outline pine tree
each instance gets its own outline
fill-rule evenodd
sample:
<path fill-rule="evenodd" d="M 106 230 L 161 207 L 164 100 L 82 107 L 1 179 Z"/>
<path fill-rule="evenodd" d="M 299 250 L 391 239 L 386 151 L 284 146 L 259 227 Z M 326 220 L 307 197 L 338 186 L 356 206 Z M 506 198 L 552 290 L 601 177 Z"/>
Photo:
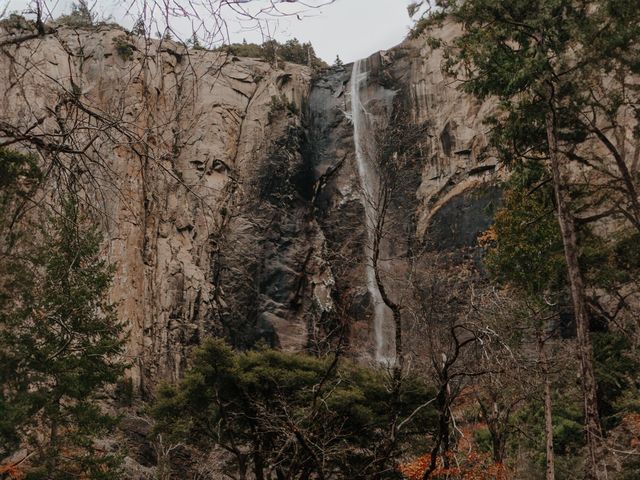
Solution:
<path fill-rule="evenodd" d="M 135 35 L 142 36 L 146 36 L 146 28 L 144 19 L 141 15 L 136 21 L 133 26 L 131 32 Z"/>
<path fill-rule="evenodd" d="M 192 37 L 189 41 L 189 43 L 192 49 L 197 50 L 204 50 L 204 48 L 200 42 L 200 41 L 196 33 L 194 33 Z"/>
<path fill-rule="evenodd" d="M 79 0 L 78 2 L 72 4 L 70 14 L 61 16 L 58 20 L 59 22 L 72 27 L 90 27 L 94 25 L 96 15 L 92 11 L 88 4 L 87 0 Z"/>
<path fill-rule="evenodd" d="M 440 3 L 444 10 L 465 26 L 464 31 L 448 51 L 450 70 L 466 79 L 463 89 L 480 98 L 497 95 L 504 114 L 500 119 L 494 119 L 494 144 L 507 165 L 516 162 L 541 163 L 548 167 L 553 188 L 557 221 L 561 236 L 577 332 L 576 339 L 584 401 L 585 431 L 588 450 L 585 478 L 593 479 L 601 477 L 598 458 L 602 441 L 602 432 L 598 408 L 592 344 L 589 329 L 589 315 L 585 292 L 585 277 L 581 258 L 578 215 L 582 206 L 571 194 L 570 168 L 577 164 L 593 165 L 620 180 L 609 194 L 611 202 L 633 225 L 640 225 L 637 189 L 621 154 L 612 141 L 625 123 L 618 121 L 628 107 L 637 102 L 638 90 L 624 81 L 628 74 L 639 70 L 640 14 L 635 6 L 616 0 L 592 0 L 581 2 L 570 0 L 547 0 L 536 2 L 521 0 L 453 0 Z M 600 142 L 610 155 L 600 156 L 590 147 L 582 152 L 576 147 L 587 141 Z"/>
<path fill-rule="evenodd" d="M 49 215 L 39 228 L 32 225 L 21 248 L 3 259 L 1 267 L 0 324 L 0 383 L 3 387 L 0 397 L 0 444 L 8 447 L 1 454 L 9 454 L 12 447 L 26 443 L 32 450 L 30 478 L 60 479 L 81 476 L 98 479 L 115 478 L 117 470 L 117 457 L 100 453 L 93 447 L 93 440 L 111 429 L 117 420 L 104 412 L 99 403 L 107 388 L 119 379 L 126 367 L 120 358 L 123 351 L 123 328 L 107 296 L 113 271 L 99 255 L 101 237 L 95 228 L 88 227 L 76 201 L 68 198 L 58 216 Z"/>
<path fill-rule="evenodd" d="M 264 348 L 246 352 L 236 352 L 219 339 L 207 339 L 194 352 L 192 367 L 178 385 L 162 387 L 152 411 L 157 421 L 157 429 L 176 441 L 187 441 L 209 448 L 215 444 L 234 456 L 237 478 L 269 479 L 269 471 L 275 471 L 278 478 L 396 478 L 382 474 L 381 456 L 387 441 L 388 426 L 396 419 L 390 407 L 392 396 L 387 389 L 385 372 L 365 368 L 337 358 L 320 359 L 307 354 L 282 352 Z M 433 427 L 434 419 L 433 410 L 422 404 L 425 398 L 432 398 L 433 392 L 421 381 L 408 376 L 401 392 L 399 418 L 407 419 L 420 431 L 426 425 Z M 398 433 L 399 445 L 406 447 L 416 440 L 413 428 Z"/>

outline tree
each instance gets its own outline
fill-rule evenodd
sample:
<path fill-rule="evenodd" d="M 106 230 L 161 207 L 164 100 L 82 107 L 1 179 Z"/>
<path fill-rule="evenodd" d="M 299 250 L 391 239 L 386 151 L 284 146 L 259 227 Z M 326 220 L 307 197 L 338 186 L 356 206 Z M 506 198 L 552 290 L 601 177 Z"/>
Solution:
<path fill-rule="evenodd" d="M 557 309 L 547 303 L 541 298 L 523 294 L 514 295 L 510 289 L 487 291 L 473 300 L 476 309 L 474 322 L 494 333 L 489 342 L 485 342 L 480 362 L 489 373 L 478 378 L 475 387 L 475 396 L 480 410 L 479 420 L 486 425 L 494 461 L 498 464 L 506 463 L 508 452 L 516 450 L 515 445 L 526 444 L 525 461 L 514 459 L 521 467 L 522 475 L 526 476 L 531 471 L 542 471 L 542 463 L 546 463 L 545 478 L 551 480 L 555 477 L 554 427 L 554 402 L 553 391 L 561 390 L 564 404 L 569 400 L 572 378 L 566 373 L 572 370 L 573 353 L 560 336 L 561 325 Z M 520 431 L 534 431 L 541 434 L 521 435 Z M 537 413 L 541 408 L 544 413 L 543 421 Z"/>
<path fill-rule="evenodd" d="M 0 254 L 0 273 L 5 273 L 9 257 L 17 244 L 22 244 L 22 232 L 17 228 L 16 224 L 24 212 L 27 199 L 32 191 L 29 184 L 37 181 L 41 174 L 35 157 L 0 147 L 0 243 L 2 247 Z M 16 427 L 23 419 L 24 413 L 19 409 L 13 408 L 7 393 L 3 388 L 0 392 L 0 458 L 7 456 L 19 445 L 21 439 Z M 14 286 L 10 284 L 13 279 L 9 276 L 0 283 L 0 306 L 3 311 L 13 300 Z M 0 380 L 4 380 L 7 376 L 12 374 L 10 367 L 5 361 L 0 367 Z M 0 337 L 7 326 L 4 317 L 0 316 Z M 4 348 L 0 352 L 0 359 L 4 359 Z M 17 274 L 21 269 L 16 269 Z M 5 343 L 0 343 L 4 347 Z"/>
<path fill-rule="evenodd" d="M 1 445 L 10 447 L 2 454 L 9 454 L 20 442 L 33 449 L 29 461 L 31 478 L 63 479 L 73 475 L 88 475 L 92 478 L 113 478 L 117 471 L 117 457 L 99 451 L 92 443 L 95 438 L 108 432 L 115 424 L 116 418 L 104 412 L 100 405 L 108 387 L 116 382 L 124 372 L 125 364 L 121 359 L 124 344 L 123 325 L 115 316 L 114 306 L 107 300 L 113 271 L 100 256 L 101 237 L 94 228 L 88 227 L 75 199 L 66 198 L 61 212 L 51 212 L 39 227 L 35 225 L 21 237 L 20 247 L 1 259 L 2 273 L 0 323 L 0 382 L 3 386 L 0 401 L 3 421 L 0 430 Z"/>
<path fill-rule="evenodd" d="M 145 21 L 143 16 L 140 16 L 136 21 L 133 26 L 131 30 L 131 33 L 135 35 L 142 36 L 146 36 L 147 32 L 147 27 L 146 29 Z"/>
<path fill-rule="evenodd" d="M 37 156 L 24 154 L 13 150 L 0 148 L 0 246 L 0 258 L 8 254 L 19 240 L 20 232 L 17 226 L 25 211 L 28 210 L 29 200 L 33 194 L 40 186 L 43 174 L 38 165 Z"/>
<path fill-rule="evenodd" d="M 571 405 L 571 381 L 563 380 L 572 365 L 562 339 L 572 336 L 564 256 L 561 234 L 554 216 L 554 198 L 548 170 L 539 164 L 514 166 L 504 189 L 503 203 L 496 213 L 494 223 L 480 240 L 485 252 L 484 261 L 491 279 L 504 289 L 492 302 L 478 301 L 479 306 L 486 302 L 491 307 L 483 316 L 483 322 L 490 326 L 508 344 L 511 355 L 516 357 L 518 365 L 527 371 L 522 378 L 513 377 L 508 383 L 512 385 L 523 384 L 522 389 L 544 393 L 544 415 L 548 479 L 553 478 L 554 433 L 567 419 L 562 417 L 562 409 Z M 625 414 L 613 408 L 629 386 L 629 372 L 635 372 L 633 350 L 623 346 L 625 323 L 616 326 L 620 319 L 605 320 L 595 316 L 596 297 L 591 297 L 591 338 L 594 343 L 595 376 L 599 391 L 598 410 L 607 431 L 613 429 Z M 582 245 L 581 264 L 585 272 L 586 284 L 592 290 L 602 292 L 618 276 L 627 277 L 621 272 L 632 272 L 634 267 L 622 267 L 616 253 L 620 246 L 612 250 L 583 223 L 578 230 Z M 541 402 L 529 396 L 525 408 L 535 410 Z M 577 455 L 573 449 L 569 454 L 561 455 L 560 462 L 565 464 Z M 538 360 L 532 364 L 529 352 L 537 348 Z M 566 453 L 566 442 L 561 439 L 556 446 Z M 554 398 L 552 388 L 562 392 L 562 398 Z M 632 257 L 630 249 L 626 249 L 625 259 Z M 553 404 L 558 404 L 559 413 L 554 412 Z M 572 198 L 580 198 L 576 192 Z"/>
<path fill-rule="evenodd" d="M 378 455 L 384 454 L 386 428 L 393 413 L 389 410 L 390 392 L 386 389 L 384 372 L 364 368 L 335 358 L 319 359 L 309 355 L 280 352 L 265 348 L 243 353 L 235 352 L 221 340 L 207 340 L 195 351 L 193 367 L 178 386 L 162 388 L 154 410 L 159 429 L 204 447 L 216 445 L 231 453 L 239 479 L 247 478 L 251 469 L 256 479 L 272 478 L 271 471 L 279 478 L 379 478 L 388 471 L 379 469 Z M 402 411 L 411 426 L 400 440 L 407 448 L 412 438 L 425 432 L 425 428 L 432 423 L 432 411 L 425 407 L 411 415 L 429 393 L 422 381 L 408 380 L 401 394 Z"/>
<path fill-rule="evenodd" d="M 606 208 L 618 211 L 635 223 L 638 201 L 634 181 L 628 174 L 628 169 L 610 136 L 620 132 L 617 120 L 624 116 L 638 89 L 627 85 L 623 72 L 633 72 L 638 66 L 638 11 L 616 1 L 598 0 L 577 3 L 570 0 L 548 0 L 534 3 L 522 1 L 476 0 L 472 1 L 439 2 L 441 7 L 464 25 L 464 30 L 450 50 L 449 72 L 462 75 L 464 90 L 480 98 L 495 95 L 500 99 L 504 116 L 493 120 L 496 126 L 494 140 L 504 161 L 538 163 L 548 165 L 553 187 L 557 221 L 560 229 L 577 333 L 577 348 L 584 399 L 585 431 L 588 449 L 586 478 L 600 478 L 602 465 L 598 460 L 602 436 L 598 405 L 584 273 L 580 260 L 580 248 L 577 226 L 579 209 L 569 190 L 572 179 L 570 168 L 586 163 L 588 174 L 599 167 L 614 175 L 622 197 L 606 203 Z M 609 102 L 597 94 L 598 86 L 610 81 L 614 85 L 615 97 L 624 100 Z M 607 153 L 600 155 L 585 146 L 585 142 L 599 142 Z"/>
<path fill-rule="evenodd" d="M 162 40 L 163 41 L 173 41 L 173 34 L 172 32 L 168 27 L 161 36 L 160 34 L 159 36 Z"/>
<path fill-rule="evenodd" d="M 463 462 L 466 455 L 463 447 L 458 453 L 458 430 L 456 419 L 456 403 L 465 391 L 471 388 L 472 383 L 498 367 L 481 362 L 483 354 L 481 348 L 486 347 L 492 340 L 492 334 L 475 325 L 470 314 L 473 304 L 464 300 L 472 297 L 473 287 L 478 285 L 478 272 L 472 265 L 459 263 L 446 252 L 435 252 L 431 251 L 415 257 L 411 278 L 412 284 L 412 300 L 407 300 L 404 307 L 411 312 L 411 328 L 408 336 L 406 350 L 417 352 L 412 361 L 416 363 L 416 369 L 427 377 L 436 390 L 433 406 L 438 414 L 437 428 L 430 440 L 430 452 L 417 462 L 421 467 L 415 474 L 424 479 L 432 478 L 439 470 L 444 469 L 444 476 L 452 465 L 457 463 L 460 455 Z"/>
<path fill-rule="evenodd" d="M 194 33 L 194 34 L 190 40 L 189 43 L 192 49 L 197 50 L 204 50 L 204 48 L 201 43 L 196 33 Z"/>
<path fill-rule="evenodd" d="M 266 41 L 260 45 L 253 43 L 248 43 L 244 39 L 242 43 L 234 43 L 227 45 L 223 45 L 220 49 L 236 56 L 261 58 L 278 68 L 278 62 L 283 61 L 308 66 L 315 70 L 327 67 L 326 63 L 317 57 L 314 49 L 311 43 L 301 43 L 295 38 L 282 44 L 276 40 L 272 39 Z"/>
<path fill-rule="evenodd" d="M 314 48 L 310 42 L 300 43 L 298 39 L 294 38 L 286 41 L 284 44 L 280 44 L 275 48 L 273 50 L 278 57 L 285 61 L 309 66 L 310 68 L 317 69 L 327 67 L 326 63 L 316 56 Z"/>
<path fill-rule="evenodd" d="M 70 13 L 66 15 L 63 15 L 57 19 L 58 22 L 65 25 L 76 28 L 81 27 L 92 27 L 94 24 L 96 15 L 92 11 L 87 0 L 78 0 L 78 2 L 72 4 Z"/>

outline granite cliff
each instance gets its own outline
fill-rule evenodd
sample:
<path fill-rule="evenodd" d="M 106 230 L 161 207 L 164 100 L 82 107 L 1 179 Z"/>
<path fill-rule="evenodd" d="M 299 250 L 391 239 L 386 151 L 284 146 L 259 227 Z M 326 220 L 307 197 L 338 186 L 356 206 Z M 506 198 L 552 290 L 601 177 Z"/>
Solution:
<path fill-rule="evenodd" d="M 176 380 L 185 368 L 190 349 L 208 335 L 224 335 L 241 348 L 262 340 L 285 349 L 322 351 L 340 322 L 349 322 L 352 355 L 368 358 L 372 355 L 372 304 L 364 279 L 364 213 L 355 159 L 350 95 L 351 65 L 318 72 L 293 64 L 270 65 L 262 61 L 201 50 L 188 50 L 167 40 L 148 43 L 121 30 L 105 27 L 89 31 L 60 28 L 57 32 L 4 49 L 0 81 L 5 86 L 0 117 L 1 135 L 19 137 L 21 133 L 64 140 L 65 147 L 49 157 L 63 167 L 51 178 L 42 198 L 52 198 L 63 181 L 77 186 L 88 199 L 106 236 L 104 252 L 117 269 L 112 296 L 130 329 L 127 353 L 133 363 L 129 373 L 137 390 L 148 395 L 160 379 Z M 364 87 L 371 113 L 383 128 L 391 116 L 404 111 L 407 128 L 420 128 L 420 161 L 401 168 L 406 180 L 401 191 L 395 192 L 389 213 L 393 230 L 385 240 L 384 277 L 396 295 L 410 250 L 426 243 L 439 250 L 474 248 L 476 237 L 489 223 L 491 207 L 500 199 L 495 161 L 482 152 L 486 142 L 482 120 L 492 108 L 458 92 L 455 84 L 441 73 L 441 54 L 424 39 L 415 39 L 367 59 L 368 77 Z M 433 34 L 447 39 L 456 34 L 458 26 L 447 23 Z"/>

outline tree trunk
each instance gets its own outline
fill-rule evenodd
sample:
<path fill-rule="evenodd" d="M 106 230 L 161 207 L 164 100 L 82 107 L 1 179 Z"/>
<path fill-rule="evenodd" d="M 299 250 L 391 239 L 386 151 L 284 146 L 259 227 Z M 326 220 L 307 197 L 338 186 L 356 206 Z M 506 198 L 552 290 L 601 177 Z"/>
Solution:
<path fill-rule="evenodd" d="M 492 441 L 492 454 L 493 460 L 495 464 L 502 464 L 504 459 L 504 450 L 505 436 L 504 431 L 499 424 L 500 420 L 496 418 L 495 420 L 496 424 L 493 428 L 489 428 L 490 433 Z"/>
<path fill-rule="evenodd" d="M 239 480 L 246 480 L 247 478 L 247 472 L 248 468 L 247 463 L 247 459 L 245 455 L 241 454 L 240 454 L 236 456 L 238 463 L 238 476 Z"/>
<path fill-rule="evenodd" d="M 423 475 L 423 480 L 429 480 L 433 472 L 437 467 L 438 454 L 441 453 L 443 465 L 448 468 L 448 460 L 447 456 L 450 445 L 450 390 L 448 372 L 448 365 L 446 357 L 444 357 L 443 364 L 443 371 L 440 378 L 441 383 L 437 398 L 439 409 L 438 431 L 436 437 L 434 446 L 431 452 L 429 465 Z"/>
<path fill-rule="evenodd" d="M 391 194 L 389 186 L 385 185 L 380 186 L 381 191 L 378 203 L 379 217 L 377 220 L 375 228 L 375 235 L 373 243 L 372 261 L 376 283 L 382 299 L 384 303 L 392 312 L 395 330 L 395 359 L 393 372 L 395 387 L 399 390 L 401 381 L 401 377 L 404 364 L 404 355 L 402 343 L 402 309 L 400 305 L 392 300 L 382 279 L 380 271 L 379 263 L 381 244 L 386 216 Z"/>
<path fill-rule="evenodd" d="M 557 215 L 562 237 L 576 325 L 577 352 L 580 365 L 584 405 L 585 431 L 588 454 L 586 465 L 585 480 L 594 480 L 599 479 L 597 458 L 599 445 L 602 434 L 597 406 L 597 398 L 592 347 L 589 332 L 589 320 L 586 305 L 583 279 L 579 263 L 578 246 L 575 223 L 566 198 L 565 185 L 562 178 L 557 137 L 555 127 L 555 118 L 552 104 L 545 117 L 547 137 L 554 189 L 557 205 Z"/>
<path fill-rule="evenodd" d="M 553 432 L 552 405 L 551 390 L 548 373 L 548 363 L 546 355 L 544 341 L 541 333 L 539 340 L 539 357 L 542 369 L 544 385 L 544 407 L 545 429 L 546 459 L 546 469 L 545 480 L 555 480 L 555 476 Z"/>
<path fill-rule="evenodd" d="M 402 309 L 400 305 L 392 300 L 382 279 L 379 263 L 381 243 L 391 191 L 389 185 L 381 184 L 380 189 L 380 195 L 378 202 L 379 216 L 376 221 L 372 255 L 372 261 L 376 283 L 384 304 L 392 311 L 394 325 L 395 345 L 393 371 L 393 384 L 391 394 L 391 405 L 393 415 L 388 436 L 388 444 L 382 459 L 382 471 L 386 470 L 386 465 L 389 460 L 395 462 L 394 451 L 396 447 L 397 439 L 398 418 L 400 409 L 400 396 L 402 384 L 402 374 L 404 366 L 404 356 L 402 342 Z"/>
<path fill-rule="evenodd" d="M 261 453 L 257 450 L 253 452 L 254 474 L 256 480 L 265 480 L 264 471 L 264 464 Z"/>
<path fill-rule="evenodd" d="M 56 417 L 51 421 L 50 430 L 50 435 L 48 448 L 46 450 L 46 456 L 47 454 L 46 462 L 47 478 L 54 478 L 54 474 L 57 468 L 58 454 L 58 430 L 57 413 L 59 410 L 59 406 L 56 406 Z"/>

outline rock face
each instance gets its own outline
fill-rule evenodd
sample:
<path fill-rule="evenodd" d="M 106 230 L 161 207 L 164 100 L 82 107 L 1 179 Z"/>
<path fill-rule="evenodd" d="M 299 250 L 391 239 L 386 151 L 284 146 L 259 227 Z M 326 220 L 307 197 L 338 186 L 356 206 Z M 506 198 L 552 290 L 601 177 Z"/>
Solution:
<path fill-rule="evenodd" d="M 53 144 L 22 143 L 25 148 L 39 148 L 60 174 L 50 178 L 45 197 L 55 197 L 58 187 L 73 187 L 90 202 L 93 214 L 106 233 L 105 253 L 117 267 L 112 297 L 130 328 L 128 351 L 132 364 L 130 375 L 141 392 L 151 392 L 158 379 L 176 380 L 185 368 L 189 350 L 208 334 L 224 335 L 241 348 L 262 340 L 282 348 L 321 350 L 342 320 L 349 319 L 353 352 L 366 357 L 371 350 L 371 304 L 364 281 L 364 222 L 350 121 L 350 67 L 325 72 L 316 77 L 304 66 L 285 64 L 277 68 L 258 60 L 229 57 L 219 52 L 189 51 L 172 42 L 146 42 L 116 29 L 81 31 L 60 28 L 57 33 L 4 49 L 0 81 L 5 86 L 0 108 L 0 136 L 15 138 L 26 132 Z M 370 58 L 371 74 L 367 88 L 382 123 L 400 109 L 407 114 L 412 126 L 423 125 L 420 162 L 403 167 L 403 188 L 394 194 L 389 211 L 394 233 L 384 240 L 384 271 L 394 293 L 401 289 L 393 283 L 406 269 L 405 257 L 411 246 L 433 238 L 438 248 L 457 248 L 474 243 L 476 235 L 488 225 L 487 207 L 499 201 L 499 191 L 490 185 L 496 174 L 495 161 L 482 155 L 486 140 L 482 120 L 491 109 L 458 92 L 440 72 L 441 55 L 422 40 L 413 40 Z M 457 32 L 455 25 L 446 25 L 434 34 L 449 38 Z"/>
<path fill-rule="evenodd" d="M 50 178 L 46 195 L 55 197 L 58 186 L 72 186 L 88 199 L 106 234 L 105 253 L 117 266 L 112 296 L 130 330 L 128 350 L 134 383 L 144 391 L 160 379 L 177 379 L 184 368 L 189 349 L 205 335 L 222 333 L 226 298 L 234 289 L 216 281 L 243 275 L 246 262 L 240 255 L 258 222 L 260 200 L 255 202 L 256 177 L 276 178 L 281 172 L 270 172 L 267 160 L 277 144 L 292 140 L 280 152 L 286 168 L 295 168 L 302 129 L 299 111 L 308 94 L 311 72 L 305 67 L 287 64 L 278 70 L 259 60 L 231 58 L 216 52 L 191 51 L 171 42 L 146 42 L 114 28 L 83 31 L 59 29 L 57 33 L 5 49 L 0 77 L 4 93 L 0 110 L 0 125 L 4 136 L 18 136 L 27 131 L 49 141 L 61 139 L 81 153 L 46 152 L 46 160 L 62 166 L 60 175 Z M 257 240 L 261 250 L 247 251 L 260 270 L 250 292 L 242 292 L 257 301 L 248 323 L 261 321 L 265 330 L 277 328 L 285 338 L 287 332 L 294 339 L 280 343 L 304 346 L 304 325 L 291 325 L 279 305 L 299 300 L 286 297 L 293 291 L 305 289 L 301 276 L 303 265 L 313 265 L 314 257 L 305 250 L 307 226 L 302 211 L 295 205 Z M 238 263 L 230 266 L 224 259 L 233 257 Z"/>
<path fill-rule="evenodd" d="M 487 125 L 483 124 L 484 120 L 493 110 L 495 106 L 492 102 L 481 103 L 472 97 L 459 91 L 456 83 L 442 73 L 443 53 L 441 49 L 435 49 L 424 38 L 405 42 L 394 50 L 393 69 L 398 78 L 406 78 L 410 96 L 411 112 L 415 123 L 427 122 L 426 156 L 421 176 L 421 184 L 417 192 L 419 203 L 417 221 L 417 233 L 423 240 L 428 234 L 429 226 L 442 207 L 454 198 L 491 181 L 496 172 L 496 160 L 485 155 Z M 433 32 L 433 37 L 449 42 L 461 32 L 458 24 L 450 22 Z M 449 239 L 454 241 L 454 235 Z"/>
<path fill-rule="evenodd" d="M 391 190 L 382 238 L 380 268 L 383 279 L 394 298 L 399 298 L 408 282 L 409 258 L 416 251 L 426 248 L 448 251 L 474 249 L 478 235 L 489 226 L 494 208 L 499 204 L 501 196 L 497 183 L 496 161 L 484 153 L 487 140 L 483 120 L 493 109 L 492 103 L 483 104 L 460 92 L 441 72 L 442 51 L 432 49 L 424 38 L 405 42 L 391 50 L 374 54 L 367 61 L 369 68 L 365 110 L 376 118 L 380 133 L 371 135 L 370 142 L 383 169 L 392 168 L 396 184 Z M 350 122 L 351 65 L 342 70 L 332 71 L 313 82 L 309 100 L 309 129 L 314 149 L 310 161 L 318 187 L 314 212 L 327 241 L 327 259 L 335 276 L 334 300 L 342 315 L 348 317 L 351 328 L 351 345 L 359 356 L 370 357 L 372 350 L 372 325 L 373 307 L 365 283 L 365 216 L 353 145 L 353 128 Z M 405 138 L 414 152 L 414 162 L 387 165 L 394 162 L 394 152 L 385 151 L 388 135 Z M 460 31 L 456 24 L 447 24 L 430 34 L 449 42 Z"/>

